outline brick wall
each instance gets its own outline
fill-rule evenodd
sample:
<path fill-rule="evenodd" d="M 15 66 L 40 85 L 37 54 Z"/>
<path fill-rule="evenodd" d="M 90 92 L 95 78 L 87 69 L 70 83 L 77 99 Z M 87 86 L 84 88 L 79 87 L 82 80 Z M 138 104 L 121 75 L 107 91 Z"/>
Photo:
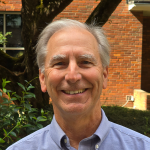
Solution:
<path fill-rule="evenodd" d="M 142 76 L 141 80 L 142 80 L 141 88 L 146 91 L 150 93 L 150 16 L 144 16 L 143 21 L 143 41 L 142 56 Z"/>
<path fill-rule="evenodd" d="M 145 18 L 143 19 L 143 12 L 134 12 L 128 11 L 128 5 L 126 4 L 126 0 L 122 0 L 122 1 L 110 17 L 108 22 L 104 26 L 104 28 L 108 37 L 109 43 L 110 41 L 112 51 L 111 56 L 111 63 L 109 69 L 109 76 L 108 87 L 105 91 L 104 89 L 101 97 L 102 105 L 123 105 L 126 101 L 126 95 L 133 95 L 134 89 L 141 89 L 141 69 L 142 47 L 142 34 L 145 30 L 143 32 L 143 21 L 145 22 Z M 62 18 L 66 18 L 75 19 L 80 21 L 85 22 L 88 17 L 100 1 L 92 0 L 75 0 L 57 16 L 56 15 L 55 20 Z M 5 9 L 6 10 L 11 9 L 15 11 L 15 7 L 11 5 L 13 0 L 12 1 L 8 0 L 7 8 L 9 3 L 10 4 L 9 8 Z M 130 102 L 125 106 L 132 107 L 134 103 Z M 148 49 L 144 51 L 148 54 Z M 143 65 L 148 67 L 148 64 Z M 148 32 L 146 36 L 148 38 Z M 20 0 L 16 1 L 19 3 Z M 146 25 L 144 23 L 144 28 Z M 147 27 L 149 26 L 147 23 Z M 145 47 L 147 47 L 146 45 L 145 43 Z M 149 58 L 146 59 L 150 60 Z M 145 78 L 145 76 L 142 77 Z"/>
<path fill-rule="evenodd" d="M 64 9 L 64 11 L 57 15 L 54 20 L 57 20 L 63 18 L 73 19 L 77 20 L 81 22 L 85 22 L 86 21 L 88 17 L 95 8 L 100 1 L 101 0 L 98 0 L 96 3 L 96 0 L 73 0 L 73 1 L 69 6 Z"/>
<path fill-rule="evenodd" d="M 2 2 L 0 2 L 0 11 L 21 11 L 21 9 L 22 5 L 21 0 L 2 0 Z M 5 3 L 2 3 L 3 2 Z"/>
<path fill-rule="evenodd" d="M 103 100 L 102 102 L 107 105 L 108 104 L 112 104 L 123 105 L 126 101 L 126 95 L 133 95 L 133 90 L 136 89 L 140 89 L 141 87 L 141 66 L 142 44 L 142 32 L 143 24 L 142 26 L 143 18 L 143 13 L 141 12 L 132 12 L 128 11 L 128 5 L 126 4 L 126 0 L 123 0 L 116 9 L 113 13 L 109 19 L 109 20 L 104 26 L 105 29 L 108 36 L 108 39 L 111 45 L 112 50 L 111 57 L 111 61 L 109 71 L 109 79 L 108 86 L 107 90 L 104 90 L 104 94 L 102 98 Z M 125 106 L 129 107 L 132 107 L 134 103 L 130 102 Z"/>

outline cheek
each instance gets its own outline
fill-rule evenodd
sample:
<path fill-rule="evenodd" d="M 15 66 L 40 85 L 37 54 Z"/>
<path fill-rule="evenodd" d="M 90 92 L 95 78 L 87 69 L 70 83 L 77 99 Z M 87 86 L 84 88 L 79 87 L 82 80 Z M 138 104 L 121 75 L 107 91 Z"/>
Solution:
<path fill-rule="evenodd" d="M 62 73 L 59 72 L 54 69 L 52 69 L 48 71 L 47 74 L 48 81 L 46 81 L 47 86 L 49 86 L 51 88 L 56 88 L 60 83 L 63 77 L 62 78 Z"/>
<path fill-rule="evenodd" d="M 101 73 L 102 74 L 100 70 L 101 69 L 93 68 L 95 69 L 91 69 L 86 73 L 87 75 L 87 77 L 90 82 L 94 84 L 99 84 L 101 81 L 102 77 Z"/>

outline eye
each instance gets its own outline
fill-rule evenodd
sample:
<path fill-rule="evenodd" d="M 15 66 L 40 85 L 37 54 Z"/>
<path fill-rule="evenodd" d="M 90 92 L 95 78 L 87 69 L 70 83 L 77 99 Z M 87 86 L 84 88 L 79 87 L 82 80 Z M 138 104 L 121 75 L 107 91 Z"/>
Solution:
<path fill-rule="evenodd" d="M 87 60 L 82 60 L 84 61 L 81 61 L 79 65 L 81 66 L 79 67 L 88 68 L 92 66 L 92 62 L 91 62 Z"/>
<path fill-rule="evenodd" d="M 87 61 L 83 61 L 82 64 L 91 64 L 91 62 Z"/>
<path fill-rule="evenodd" d="M 55 64 L 54 63 L 54 67 L 55 65 L 60 66 L 65 64 L 63 62 L 59 62 Z"/>
<path fill-rule="evenodd" d="M 62 68 L 66 67 L 66 62 L 60 61 L 61 62 L 57 62 L 53 64 L 53 68 Z"/>

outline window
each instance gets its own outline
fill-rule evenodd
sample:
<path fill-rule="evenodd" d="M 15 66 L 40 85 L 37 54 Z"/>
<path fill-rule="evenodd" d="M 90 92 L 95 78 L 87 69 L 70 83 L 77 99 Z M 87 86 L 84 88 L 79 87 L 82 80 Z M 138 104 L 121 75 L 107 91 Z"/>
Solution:
<path fill-rule="evenodd" d="M 2 32 L 2 34 L 6 34 L 8 32 L 12 32 L 12 34 L 8 36 L 7 37 L 7 43 L 3 45 L 0 45 L 0 48 L 3 48 L 6 53 L 14 57 L 16 57 L 20 56 L 23 52 L 24 49 L 23 44 L 21 37 L 22 22 L 21 21 L 21 14 L 17 12 L 16 13 L 14 12 L 8 13 L 10 12 L 3 12 L 5 13 L 0 12 L 0 32 Z"/>

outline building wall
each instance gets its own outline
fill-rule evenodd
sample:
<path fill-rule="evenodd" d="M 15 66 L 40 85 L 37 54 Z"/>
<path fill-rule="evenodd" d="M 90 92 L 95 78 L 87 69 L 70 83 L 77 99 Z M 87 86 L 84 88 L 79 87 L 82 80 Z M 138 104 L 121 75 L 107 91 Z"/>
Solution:
<path fill-rule="evenodd" d="M 103 99 L 105 104 L 114 104 L 123 105 L 126 101 L 126 95 L 133 95 L 133 90 L 136 89 L 141 89 L 141 67 L 142 45 L 142 32 L 143 24 L 142 26 L 143 18 L 143 13 L 141 12 L 132 12 L 128 11 L 128 5 L 126 4 L 126 0 L 122 0 L 122 1 L 110 17 L 108 22 L 104 25 L 104 27 L 108 36 L 108 39 L 111 45 L 112 50 L 111 57 L 111 61 L 109 71 L 109 77 L 108 88 L 109 89 L 105 90 Z M 131 107 L 133 106 L 133 102 L 129 102 L 126 106 Z"/>
<path fill-rule="evenodd" d="M 81 22 L 85 22 L 88 18 L 88 17 L 91 13 L 95 8 L 96 8 L 97 4 L 101 1 L 99 0 L 96 2 L 96 0 L 73 0 L 73 1 L 69 6 L 64 9 L 64 11 L 57 15 L 54 20 L 57 20 L 63 18 L 73 19 L 77 20 Z"/>
<path fill-rule="evenodd" d="M 1 0 L 2 2 L 0 2 L 0 11 L 21 11 L 21 9 L 22 5 L 21 0 Z M 5 3 L 2 3 L 3 1 Z"/>
<path fill-rule="evenodd" d="M 149 22 L 146 24 L 144 24 L 144 28 L 147 27 L 148 29 L 143 31 L 143 22 L 145 22 L 145 17 L 143 17 L 143 12 L 132 12 L 128 10 L 128 5 L 126 4 L 126 0 L 122 0 L 122 1 L 110 17 L 107 23 L 103 26 L 105 30 L 112 49 L 111 56 L 111 62 L 109 67 L 109 71 L 108 88 L 104 90 L 101 97 L 102 105 L 119 105 L 121 106 L 126 103 L 126 95 L 133 95 L 134 89 L 141 89 L 141 66 L 145 66 L 142 73 L 143 80 L 146 84 L 147 80 L 146 79 L 150 73 L 148 70 L 150 57 L 147 57 L 148 62 L 142 63 L 141 58 L 142 60 L 142 41 L 144 50 L 143 57 L 145 57 L 144 54 L 148 55 L 150 51 L 146 41 L 144 43 L 142 39 L 142 33 L 148 32 L 143 40 L 148 41 L 149 37 Z M 77 20 L 83 22 L 85 22 L 88 17 L 95 8 L 100 1 L 92 0 L 74 0 L 69 6 L 65 8 L 63 12 L 56 16 L 54 20 L 62 18 L 68 18 Z M 20 11 L 21 7 L 20 0 L 4 0 L 8 3 L 0 9 L 2 12 L 2 8 L 8 11 Z M 132 107 L 134 103 L 130 102 L 125 106 Z M 148 73 L 147 77 L 145 74 L 145 69 Z M 14 5 L 11 4 L 15 1 Z M 145 84 L 142 84 L 143 88 Z M 145 88 L 149 88 L 145 86 Z"/>

